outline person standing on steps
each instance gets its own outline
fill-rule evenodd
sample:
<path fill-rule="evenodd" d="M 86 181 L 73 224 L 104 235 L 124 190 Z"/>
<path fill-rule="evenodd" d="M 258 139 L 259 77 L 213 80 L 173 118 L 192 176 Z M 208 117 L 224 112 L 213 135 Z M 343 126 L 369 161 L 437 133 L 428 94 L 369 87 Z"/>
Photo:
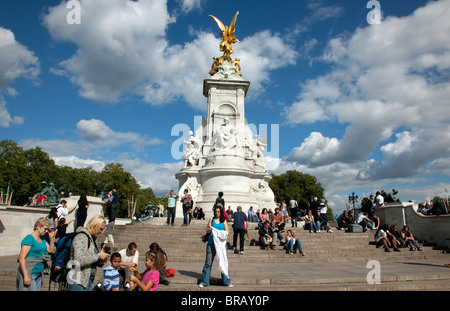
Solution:
<path fill-rule="evenodd" d="M 229 235 L 228 222 L 225 216 L 223 208 L 218 207 L 214 207 L 214 217 L 209 220 L 207 227 L 208 240 L 206 244 L 206 257 L 202 272 L 201 281 L 198 287 L 202 288 L 210 285 L 210 277 L 212 264 L 215 256 L 218 255 L 219 270 L 220 268 L 223 285 L 230 287 L 234 287 L 230 282 L 230 275 L 228 270 L 227 249 L 226 244 L 227 236 Z"/>
<path fill-rule="evenodd" d="M 170 225 L 174 226 L 174 222 L 176 210 L 176 200 L 178 199 L 179 195 L 174 192 L 174 190 L 170 190 L 164 197 L 168 199 L 167 216 L 167 225 L 172 224 Z"/>
<path fill-rule="evenodd" d="M 242 256 L 244 253 L 244 242 L 245 238 L 244 236 L 246 233 L 248 229 L 248 219 L 247 215 L 243 212 L 242 211 L 242 206 L 237 206 L 237 212 L 233 213 L 231 217 L 231 221 L 233 222 L 232 228 L 233 226 L 233 248 L 237 253 L 237 237 L 239 234 L 239 238 L 240 244 L 239 252 Z"/>

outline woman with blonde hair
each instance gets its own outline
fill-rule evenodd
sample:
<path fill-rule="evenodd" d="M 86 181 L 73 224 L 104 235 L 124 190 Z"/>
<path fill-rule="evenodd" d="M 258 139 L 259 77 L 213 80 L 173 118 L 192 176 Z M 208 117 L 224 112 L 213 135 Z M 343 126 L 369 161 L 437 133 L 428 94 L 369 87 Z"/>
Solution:
<path fill-rule="evenodd" d="M 96 242 L 97 237 L 103 234 L 103 233 L 106 228 L 106 219 L 98 214 L 90 219 L 85 228 L 80 226 L 76 230 L 76 234 L 71 245 L 70 258 L 73 262 L 72 268 L 67 277 L 68 286 L 67 291 L 90 291 L 95 277 L 96 268 L 104 264 L 109 255 L 102 250 L 99 251 Z"/>
<path fill-rule="evenodd" d="M 303 257 L 305 254 L 305 253 L 302 249 L 301 243 L 300 240 L 295 234 L 292 230 L 287 230 L 286 233 L 286 240 L 285 238 L 287 249 L 290 252 L 288 253 L 292 255 L 296 252 L 297 248 L 299 252 Z"/>
<path fill-rule="evenodd" d="M 27 235 L 21 242 L 21 248 L 18 260 L 19 266 L 16 283 L 17 290 L 34 291 L 40 291 L 42 284 L 42 275 L 45 265 L 45 261 L 51 259 L 44 256 L 47 254 L 55 252 L 55 231 L 49 232 L 50 223 L 47 219 L 42 217 L 35 222 L 34 228 L 32 233 Z M 49 242 L 43 239 L 43 238 L 48 232 Z"/>

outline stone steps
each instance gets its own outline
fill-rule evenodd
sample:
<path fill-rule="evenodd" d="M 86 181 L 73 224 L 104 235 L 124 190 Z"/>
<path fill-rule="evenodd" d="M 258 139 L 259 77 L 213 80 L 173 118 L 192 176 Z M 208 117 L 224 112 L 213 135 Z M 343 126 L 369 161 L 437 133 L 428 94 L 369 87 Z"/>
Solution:
<path fill-rule="evenodd" d="M 154 219 L 133 225 L 118 225 L 114 232 L 115 246 L 119 249 L 125 248 L 132 241 L 137 243 L 140 254 L 139 272 L 144 270 L 145 253 L 151 243 L 156 242 L 165 250 L 169 257 L 168 268 L 176 269 L 176 275 L 169 286 L 160 285 L 158 291 L 195 291 L 199 290 L 212 291 L 244 291 L 248 290 L 271 291 L 282 291 L 313 290 L 322 291 L 379 290 L 383 291 L 400 290 L 450 290 L 450 269 L 443 266 L 450 261 L 449 256 L 441 251 L 430 246 L 422 246 L 423 252 L 411 251 L 403 247 L 400 252 L 386 252 L 372 244 L 374 231 L 362 233 L 347 233 L 334 229 L 333 233 L 310 233 L 299 227 L 286 229 L 293 229 L 301 240 L 306 256 L 288 254 L 279 246 L 274 250 L 266 250 L 254 245 L 249 245 L 252 239 L 258 239 L 258 231 L 254 229 L 257 224 L 251 223 L 249 231 L 249 241 L 245 242 L 245 255 L 236 254 L 229 248 L 228 256 L 231 278 L 234 288 L 229 289 L 220 285 L 217 261 L 213 263 L 211 274 L 212 286 L 201 289 L 197 286 L 200 279 L 205 256 L 205 245 L 200 238 L 205 233 L 206 221 L 195 221 L 188 227 L 164 225 L 166 219 Z M 12 262 L 7 269 L 0 268 L 0 290 L 15 290 L 15 282 L 17 263 Z M 381 265 L 381 284 L 371 285 L 367 283 L 367 275 L 369 271 L 366 266 L 370 260 L 377 260 Z M 44 276 L 43 290 L 48 290 L 48 277 Z M 101 277 L 103 269 L 97 269 L 97 278 Z M 230 235 L 228 241 L 231 246 L 232 239 Z M 51 290 L 58 290 L 55 285 Z"/>

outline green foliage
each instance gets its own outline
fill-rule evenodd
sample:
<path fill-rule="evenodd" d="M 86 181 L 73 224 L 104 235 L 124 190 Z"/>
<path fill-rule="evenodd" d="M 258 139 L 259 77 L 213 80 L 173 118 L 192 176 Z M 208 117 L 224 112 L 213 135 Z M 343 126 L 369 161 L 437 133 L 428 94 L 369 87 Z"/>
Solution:
<path fill-rule="evenodd" d="M 294 170 L 290 170 L 283 174 L 279 175 L 272 175 L 272 179 L 269 184 L 274 193 L 277 202 L 286 201 L 287 206 L 291 196 L 292 197 L 297 200 L 300 208 L 307 209 L 313 197 L 324 198 L 324 189 L 314 176 L 302 173 Z"/>
<path fill-rule="evenodd" d="M 0 188 L 5 194 L 9 183 L 10 191 L 14 189 L 12 204 L 21 206 L 26 204 L 29 198 L 37 191 L 41 189 L 41 182 L 54 183 L 59 192 L 69 191 L 74 195 L 80 195 L 84 193 L 90 196 L 98 196 L 102 193 L 106 193 L 115 186 L 119 195 L 117 217 L 127 217 L 128 211 L 128 201 L 133 197 L 138 201 L 136 210 L 147 206 L 149 201 L 154 204 L 167 203 L 167 199 L 156 197 L 151 188 L 141 189 L 135 178 L 128 172 L 124 170 L 122 164 L 116 163 L 107 164 L 100 173 L 96 171 L 91 167 L 85 168 L 73 168 L 66 166 L 57 166 L 53 160 L 39 147 L 25 150 L 12 140 L 2 140 L 0 144 Z"/>

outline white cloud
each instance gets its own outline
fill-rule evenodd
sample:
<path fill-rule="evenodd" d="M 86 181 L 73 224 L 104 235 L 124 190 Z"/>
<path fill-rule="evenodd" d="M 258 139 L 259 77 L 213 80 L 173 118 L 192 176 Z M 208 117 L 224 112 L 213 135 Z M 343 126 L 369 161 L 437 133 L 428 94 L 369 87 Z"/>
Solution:
<path fill-rule="evenodd" d="M 7 95 L 14 97 L 18 95 L 18 91 L 7 85 L 16 79 L 25 78 L 36 82 L 40 71 L 38 58 L 27 47 L 16 41 L 13 31 L 0 27 L 0 90 L 5 89 Z M 0 92 L 0 127 L 8 128 L 12 124 L 19 125 L 24 123 L 24 118 L 20 116 L 12 116 L 6 108 L 7 103 Z"/>
<path fill-rule="evenodd" d="M 12 117 L 6 108 L 7 103 L 1 95 L 0 98 L 0 127 L 8 128 L 11 124 L 19 125 L 24 123 L 24 118 L 20 116 L 16 116 Z"/>
<path fill-rule="evenodd" d="M 69 156 L 65 157 L 52 157 L 52 158 L 55 162 L 56 165 L 63 166 L 68 166 L 74 168 L 84 168 L 91 167 L 95 170 L 97 171 L 101 171 L 105 166 L 105 162 L 91 159 L 84 159 L 74 156 Z"/>
<path fill-rule="evenodd" d="M 208 78 L 213 56 L 220 56 L 218 32 L 214 34 L 199 32 L 194 40 L 188 41 L 181 45 L 170 45 L 166 35 L 171 23 L 175 23 L 175 19 L 167 10 L 166 0 L 143 1 L 104 0 L 90 1 L 81 0 L 81 24 L 68 25 L 65 18 L 67 13 L 65 3 L 52 7 L 44 17 L 44 24 L 54 39 L 76 43 L 78 49 L 72 57 L 59 63 L 57 68 L 52 69 L 53 73 L 69 77 L 72 82 L 80 88 L 80 96 L 98 101 L 115 102 L 127 94 L 136 94 L 142 96 L 143 100 L 154 105 L 161 105 L 182 97 L 193 107 L 205 109 L 202 93 L 202 80 Z M 288 46 L 279 34 L 272 34 L 267 30 L 246 38 L 239 38 L 242 42 L 235 49 L 235 54 L 246 64 L 242 69 L 246 79 L 251 79 L 254 91 L 269 81 L 269 71 L 293 63 L 296 54 L 292 47 Z M 187 12 L 202 5 L 200 0 L 184 1 L 180 4 Z"/>
<path fill-rule="evenodd" d="M 450 62 L 450 42 L 446 35 L 450 30 L 450 20 L 446 17 L 450 12 L 450 1 L 433 1 L 406 17 L 386 17 L 380 25 L 371 25 L 358 29 L 352 34 L 331 39 L 321 59 L 331 65 L 330 72 L 303 84 L 297 101 L 285 109 L 285 116 L 289 124 L 311 123 L 327 120 L 345 125 L 346 129 L 343 137 L 323 137 L 321 133 L 313 133 L 291 152 L 287 160 L 300 160 L 311 166 L 330 165 L 334 163 L 349 163 L 359 167 L 358 177 L 362 179 L 379 180 L 385 178 L 400 178 L 413 176 L 425 168 L 433 159 L 450 156 L 450 139 L 448 121 L 448 100 L 450 96 L 450 81 L 448 73 Z M 375 159 L 374 153 L 381 154 L 381 159 Z"/>
<path fill-rule="evenodd" d="M 16 41 L 13 32 L 7 29 L 0 27 L 0 88 L 5 87 L 10 82 L 19 78 L 24 78 L 34 80 L 36 79 L 40 72 L 38 59 L 27 47 Z"/>
<path fill-rule="evenodd" d="M 114 131 L 101 120 L 93 119 L 89 120 L 80 120 L 76 125 L 77 129 L 76 131 L 80 137 L 80 140 L 60 139 L 47 140 L 33 139 L 26 139 L 21 142 L 21 146 L 27 149 L 39 146 L 52 157 L 62 157 L 64 158 L 72 156 L 79 157 L 99 156 L 104 156 L 124 146 L 130 150 L 141 151 L 147 146 L 162 144 L 162 140 L 133 132 L 124 132 Z M 72 157 L 67 160 L 72 160 Z"/>

